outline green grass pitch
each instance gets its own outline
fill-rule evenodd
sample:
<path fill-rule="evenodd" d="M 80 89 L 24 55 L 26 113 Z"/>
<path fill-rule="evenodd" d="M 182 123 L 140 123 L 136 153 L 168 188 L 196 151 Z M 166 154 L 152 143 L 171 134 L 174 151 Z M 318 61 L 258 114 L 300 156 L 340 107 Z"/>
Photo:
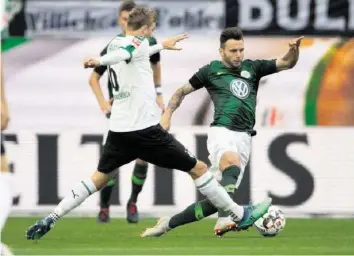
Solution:
<path fill-rule="evenodd" d="M 59 221 L 53 230 L 36 243 L 25 239 L 25 229 L 35 222 L 38 218 L 10 218 L 2 234 L 2 239 L 13 251 L 17 255 L 118 255 L 125 254 L 140 255 L 144 254 L 149 255 L 237 255 L 263 254 L 280 255 L 293 254 L 354 254 L 354 221 L 349 219 L 287 219 L 287 225 L 284 230 L 279 236 L 272 238 L 261 237 L 254 228 L 247 232 L 236 233 L 234 232 L 226 234 L 223 238 L 216 238 L 213 234 L 214 219 L 208 219 L 189 225 L 184 226 L 170 232 L 165 237 L 140 239 L 139 234 L 147 227 L 154 225 L 156 219 L 142 219 L 139 224 L 127 224 L 125 219 L 113 219 L 110 224 L 97 224 L 94 218 L 71 218 L 67 217 Z"/>

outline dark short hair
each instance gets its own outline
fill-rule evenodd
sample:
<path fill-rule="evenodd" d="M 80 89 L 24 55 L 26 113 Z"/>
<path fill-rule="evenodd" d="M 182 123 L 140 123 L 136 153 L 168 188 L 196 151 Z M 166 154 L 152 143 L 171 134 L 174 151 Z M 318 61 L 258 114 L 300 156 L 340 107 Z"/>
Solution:
<path fill-rule="evenodd" d="M 149 27 L 155 22 L 156 22 L 156 13 L 153 9 L 140 6 L 136 6 L 133 10 L 129 15 L 128 23 L 128 27 L 133 30 L 137 30 L 146 25 Z"/>
<path fill-rule="evenodd" d="M 231 39 L 238 40 L 243 40 L 243 33 L 241 29 L 237 27 L 230 27 L 225 29 L 224 29 L 220 36 L 220 47 L 222 48 L 224 47 L 226 42 Z"/>
<path fill-rule="evenodd" d="M 137 6 L 135 2 L 136 1 L 130 0 L 125 0 L 127 1 L 123 1 L 119 8 L 119 14 L 124 11 L 130 12 Z"/>

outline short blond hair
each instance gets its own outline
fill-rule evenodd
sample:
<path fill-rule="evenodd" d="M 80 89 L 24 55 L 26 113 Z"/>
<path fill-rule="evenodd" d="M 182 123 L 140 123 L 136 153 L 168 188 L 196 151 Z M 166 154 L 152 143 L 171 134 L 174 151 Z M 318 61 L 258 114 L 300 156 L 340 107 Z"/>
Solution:
<path fill-rule="evenodd" d="M 156 13 L 154 9 L 138 6 L 133 9 L 133 10 L 129 15 L 128 23 L 127 25 L 129 28 L 133 30 L 137 30 L 146 25 L 146 26 L 150 27 L 155 21 L 156 23 Z"/>

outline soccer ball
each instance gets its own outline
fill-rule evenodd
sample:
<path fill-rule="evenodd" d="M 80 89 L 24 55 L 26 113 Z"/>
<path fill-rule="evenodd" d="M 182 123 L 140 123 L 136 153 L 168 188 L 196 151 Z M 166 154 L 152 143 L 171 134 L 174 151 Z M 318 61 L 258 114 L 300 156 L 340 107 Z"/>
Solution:
<path fill-rule="evenodd" d="M 255 222 L 255 227 L 259 233 L 265 237 L 273 237 L 277 235 L 284 229 L 286 222 L 285 217 L 282 211 L 277 207 L 272 205 L 268 210 L 269 211 L 262 216 L 264 217 L 262 217 Z"/>

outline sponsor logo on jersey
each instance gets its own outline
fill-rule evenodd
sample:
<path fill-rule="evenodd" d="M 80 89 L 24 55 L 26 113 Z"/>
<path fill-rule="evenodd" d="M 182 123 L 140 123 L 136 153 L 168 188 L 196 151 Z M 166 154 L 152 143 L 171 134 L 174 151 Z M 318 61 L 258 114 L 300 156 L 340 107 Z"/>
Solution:
<path fill-rule="evenodd" d="M 233 94 L 235 96 L 239 98 L 240 99 L 244 99 L 248 97 L 250 93 L 250 87 L 248 83 L 240 79 L 235 79 L 231 81 L 230 86 L 230 90 Z"/>
<path fill-rule="evenodd" d="M 115 95 L 114 96 L 114 100 L 118 100 L 126 98 L 130 96 L 130 92 L 120 92 L 119 94 Z"/>
<path fill-rule="evenodd" d="M 244 70 L 241 72 L 241 77 L 243 77 L 247 79 L 248 79 L 252 76 L 251 75 L 248 71 Z"/>
<path fill-rule="evenodd" d="M 114 44 L 110 44 L 108 47 L 107 52 L 115 51 L 121 48 L 123 48 L 119 45 Z"/>

